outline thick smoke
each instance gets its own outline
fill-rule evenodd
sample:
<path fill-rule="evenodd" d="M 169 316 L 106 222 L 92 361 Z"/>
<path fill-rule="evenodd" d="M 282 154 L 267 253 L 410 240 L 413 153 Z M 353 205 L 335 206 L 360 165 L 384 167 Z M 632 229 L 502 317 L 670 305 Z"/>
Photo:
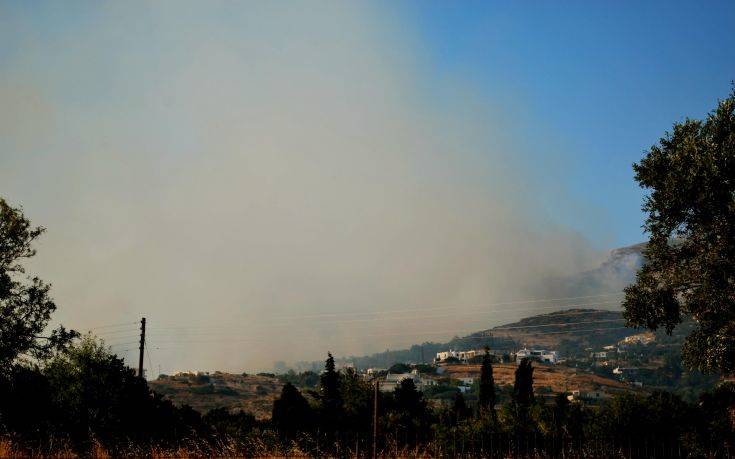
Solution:
<path fill-rule="evenodd" d="M 16 11 L 0 37 L 5 52 L 0 79 L 0 179 L 4 196 L 14 204 L 22 204 L 30 218 L 48 228 L 32 268 L 53 283 L 59 322 L 79 329 L 148 319 L 151 364 L 167 372 L 182 369 L 250 370 L 269 367 L 273 360 L 319 359 L 329 350 L 339 355 L 360 354 L 485 328 L 529 314 L 528 308 L 491 304 L 533 296 L 541 279 L 561 277 L 593 265 L 598 256 L 582 238 L 535 203 L 555 192 L 536 184 L 541 175 L 563 171 L 530 165 L 523 147 L 524 117 L 459 79 L 437 82 L 414 32 L 371 10 L 346 3 L 276 9 L 276 4 L 174 4 L 110 5 L 89 12 L 45 11 L 61 25 L 47 30 L 41 13 Z M 95 329 L 125 355 L 134 359 L 135 330 L 129 327 Z"/>

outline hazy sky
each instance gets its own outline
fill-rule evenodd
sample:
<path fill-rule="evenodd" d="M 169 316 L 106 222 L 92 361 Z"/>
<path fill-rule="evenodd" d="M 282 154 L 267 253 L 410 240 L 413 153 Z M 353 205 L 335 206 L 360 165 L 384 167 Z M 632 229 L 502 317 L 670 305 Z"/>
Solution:
<path fill-rule="evenodd" d="M 530 314 L 536 303 L 506 304 L 534 297 L 539 282 L 596 266 L 609 249 L 641 241 L 640 192 L 632 180 L 631 164 L 677 119 L 702 116 L 727 94 L 735 72 L 735 4 L 647 4 L 525 3 L 177 2 L 2 2 L 0 12 L 0 194 L 47 230 L 32 269 L 54 285 L 58 321 L 76 329 L 92 329 L 134 362 L 135 323 L 145 314 L 150 324 L 148 364 L 165 372 L 187 369 L 255 370 L 269 368 L 273 360 L 321 359 L 328 349 L 339 355 L 372 352 L 482 329 Z"/>

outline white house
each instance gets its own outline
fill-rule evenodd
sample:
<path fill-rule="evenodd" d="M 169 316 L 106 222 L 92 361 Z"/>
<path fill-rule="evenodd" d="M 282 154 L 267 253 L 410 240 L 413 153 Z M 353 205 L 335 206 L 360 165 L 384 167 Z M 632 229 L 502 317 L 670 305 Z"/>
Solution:
<path fill-rule="evenodd" d="M 558 363 L 559 359 L 558 353 L 555 351 L 542 350 L 534 349 L 525 349 L 525 348 L 516 352 L 516 361 L 519 362 L 524 358 L 530 358 L 537 359 L 543 362 L 554 364 Z"/>
<path fill-rule="evenodd" d="M 437 383 L 434 379 L 423 377 L 421 375 L 414 373 L 406 373 L 396 374 L 388 373 L 380 383 L 380 390 L 384 392 L 391 392 L 402 383 L 405 379 L 412 379 L 415 385 L 418 390 L 422 390 Z"/>
<path fill-rule="evenodd" d="M 450 350 L 436 353 L 436 362 L 443 362 L 450 358 L 455 358 L 461 361 L 466 362 L 471 359 L 477 356 L 485 354 L 483 350 L 476 350 L 456 351 L 450 349 Z"/>

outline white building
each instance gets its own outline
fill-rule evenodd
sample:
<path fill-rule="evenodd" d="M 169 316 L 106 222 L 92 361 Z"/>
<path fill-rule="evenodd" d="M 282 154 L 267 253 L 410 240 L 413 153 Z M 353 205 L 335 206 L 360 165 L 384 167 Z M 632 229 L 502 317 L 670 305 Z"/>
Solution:
<path fill-rule="evenodd" d="M 384 392 L 391 392 L 402 383 L 405 379 L 412 379 L 415 385 L 418 390 L 422 390 L 437 383 L 434 379 L 423 377 L 416 373 L 412 373 L 392 374 L 390 373 L 386 375 L 385 379 L 380 381 L 380 390 Z"/>
<path fill-rule="evenodd" d="M 534 349 L 525 349 L 525 348 L 516 352 L 516 361 L 519 362 L 524 358 L 537 359 L 543 362 L 554 364 L 558 363 L 559 359 L 558 353 L 555 351 L 542 350 Z"/>
<path fill-rule="evenodd" d="M 451 349 L 443 352 L 437 352 L 435 360 L 437 362 L 443 362 L 450 358 L 455 358 L 461 361 L 466 362 L 473 358 L 484 354 L 484 350 L 476 350 L 456 351 Z"/>

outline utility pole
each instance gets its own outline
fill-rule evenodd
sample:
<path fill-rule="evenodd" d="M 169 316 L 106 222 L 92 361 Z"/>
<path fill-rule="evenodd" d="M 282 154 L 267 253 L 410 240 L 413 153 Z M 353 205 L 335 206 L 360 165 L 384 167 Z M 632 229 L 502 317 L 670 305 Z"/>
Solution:
<path fill-rule="evenodd" d="M 378 422 L 378 406 L 379 384 L 379 379 L 376 375 L 375 382 L 374 396 L 373 417 L 373 439 L 372 458 L 377 459 L 377 444 Z"/>
<path fill-rule="evenodd" d="M 140 345 L 139 343 L 139 357 L 138 376 L 142 378 L 144 377 L 143 369 L 144 361 L 145 334 L 146 320 L 144 316 L 141 320 Z"/>

